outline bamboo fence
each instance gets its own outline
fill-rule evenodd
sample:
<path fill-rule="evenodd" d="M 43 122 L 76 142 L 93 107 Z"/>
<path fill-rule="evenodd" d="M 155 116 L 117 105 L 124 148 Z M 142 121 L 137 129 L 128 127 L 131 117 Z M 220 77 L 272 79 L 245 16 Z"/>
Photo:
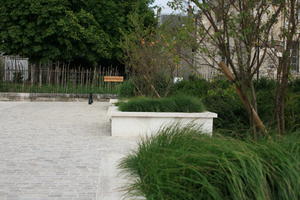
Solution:
<path fill-rule="evenodd" d="M 86 92 L 91 89 L 98 91 L 102 89 L 108 92 L 110 91 L 114 91 L 116 87 L 119 83 L 104 82 L 104 76 L 122 76 L 117 67 L 105 67 L 97 66 L 99 67 L 88 68 L 81 66 L 76 67 L 72 67 L 68 64 L 58 62 L 54 64 L 51 63 L 47 64 L 34 64 L 27 66 L 29 67 L 16 66 L 9 68 L 4 68 L 0 69 L 0 83 L 3 85 L 11 86 L 10 90 L 17 85 L 19 89 L 30 90 L 30 88 L 43 88 L 47 87 L 50 93 L 58 92 L 58 90 L 64 92 L 72 91 L 74 93 L 85 91 Z M 80 89 L 83 91 L 76 91 L 76 89 Z"/>

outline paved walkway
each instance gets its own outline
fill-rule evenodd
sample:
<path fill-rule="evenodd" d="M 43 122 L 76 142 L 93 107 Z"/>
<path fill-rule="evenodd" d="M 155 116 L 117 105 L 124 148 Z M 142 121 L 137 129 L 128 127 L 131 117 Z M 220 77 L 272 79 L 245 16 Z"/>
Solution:
<path fill-rule="evenodd" d="M 122 199 L 119 188 L 124 180 L 119 177 L 116 167 L 119 160 L 129 151 L 137 145 L 135 139 L 130 139 L 114 138 L 109 136 L 109 124 L 106 118 L 106 112 L 109 104 L 97 102 L 90 106 L 85 102 L 73 102 L 69 103 L 57 102 L 0 102 L 0 200 L 118 200 Z"/>

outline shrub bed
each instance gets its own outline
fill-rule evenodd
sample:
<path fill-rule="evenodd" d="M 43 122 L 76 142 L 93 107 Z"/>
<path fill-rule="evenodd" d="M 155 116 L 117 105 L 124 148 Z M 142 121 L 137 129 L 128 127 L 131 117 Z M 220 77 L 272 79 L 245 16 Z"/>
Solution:
<path fill-rule="evenodd" d="M 148 200 L 168 199 L 173 200 L 260 200 L 264 199 L 283 200 L 300 199 L 300 192 L 299 188 L 300 182 L 300 141 L 300 134 L 296 134 L 279 139 L 265 140 L 257 142 L 236 140 L 231 138 L 217 137 L 207 137 L 203 135 L 196 129 L 192 127 L 188 127 L 181 129 L 175 126 L 161 130 L 158 135 L 145 139 L 141 141 L 137 150 L 123 160 L 120 166 L 124 171 L 132 176 L 134 180 L 127 189 L 129 196 L 144 196 Z"/>
<path fill-rule="evenodd" d="M 236 93 L 234 85 L 228 81 L 223 79 L 216 79 L 209 82 L 205 80 L 197 78 L 189 79 L 191 80 L 179 82 L 173 85 L 170 91 L 170 95 L 191 96 L 198 98 L 200 97 L 206 109 L 210 111 L 218 114 L 218 118 L 214 120 L 214 127 L 224 134 L 230 136 L 244 138 L 249 130 L 250 125 L 247 113 L 240 99 Z M 276 119 L 274 115 L 275 107 L 275 99 L 276 81 L 271 79 L 263 78 L 253 82 L 257 93 L 257 101 L 258 113 L 268 129 L 276 129 Z M 289 82 L 289 89 L 286 98 L 286 109 L 285 107 L 286 114 L 285 118 L 286 122 L 286 130 L 291 131 L 300 130 L 299 122 L 300 118 L 300 79 L 296 79 Z M 161 108 L 160 103 L 156 102 L 152 105 L 149 105 L 149 109 L 145 108 L 139 103 L 135 107 L 140 107 L 132 110 L 146 110 L 150 112 L 165 112 L 162 110 L 168 110 L 168 107 L 175 107 L 172 104 L 163 106 L 166 108 Z M 125 84 L 123 93 L 129 92 L 130 95 L 122 95 L 119 93 L 119 97 L 129 97 L 134 94 L 133 89 L 134 91 L 133 83 L 127 85 Z M 234 130 L 244 130 L 239 132 Z"/>
<path fill-rule="evenodd" d="M 123 83 L 119 85 L 118 90 L 118 94 L 119 98 L 126 98 L 133 97 L 135 94 L 135 88 L 134 84 L 132 80 L 128 80 Z"/>
<path fill-rule="evenodd" d="M 170 93 L 172 95 L 183 95 L 183 94 L 191 96 L 200 97 L 206 96 L 209 88 L 209 82 L 205 81 L 207 80 L 199 79 L 195 79 L 197 80 L 185 80 L 177 83 L 172 86 Z"/>
<path fill-rule="evenodd" d="M 121 102 L 118 104 L 119 108 L 120 111 L 135 112 L 185 112 L 189 113 L 198 112 L 202 112 L 204 111 L 204 107 L 200 99 L 194 97 L 184 96 L 179 95 L 177 96 L 172 96 L 172 97 L 156 99 L 152 98 L 139 97 L 131 99 L 127 102 Z"/>

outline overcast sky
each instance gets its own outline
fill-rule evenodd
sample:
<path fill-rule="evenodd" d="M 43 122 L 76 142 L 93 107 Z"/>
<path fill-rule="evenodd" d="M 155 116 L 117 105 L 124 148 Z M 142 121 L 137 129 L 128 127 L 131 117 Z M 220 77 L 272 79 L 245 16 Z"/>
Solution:
<path fill-rule="evenodd" d="M 169 13 L 167 14 L 172 13 L 172 9 L 167 6 L 167 2 L 170 0 L 155 0 L 154 6 L 155 5 L 162 7 L 162 13 L 164 14 Z"/>

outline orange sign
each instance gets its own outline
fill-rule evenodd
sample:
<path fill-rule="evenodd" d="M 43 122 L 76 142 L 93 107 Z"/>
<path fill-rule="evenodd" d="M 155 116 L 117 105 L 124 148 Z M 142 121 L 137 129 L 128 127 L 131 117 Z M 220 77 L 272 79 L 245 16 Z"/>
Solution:
<path fill-rule="evenodd" d="M 122 76 L 104 76 L 104 82 L 123 82 L 124 81 L 124 77 Z"/>

